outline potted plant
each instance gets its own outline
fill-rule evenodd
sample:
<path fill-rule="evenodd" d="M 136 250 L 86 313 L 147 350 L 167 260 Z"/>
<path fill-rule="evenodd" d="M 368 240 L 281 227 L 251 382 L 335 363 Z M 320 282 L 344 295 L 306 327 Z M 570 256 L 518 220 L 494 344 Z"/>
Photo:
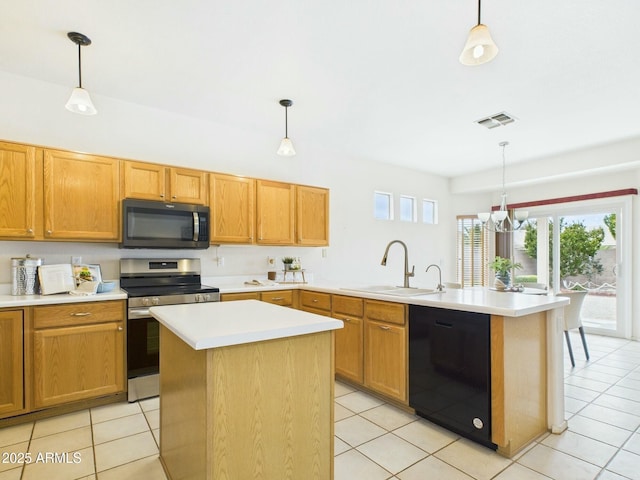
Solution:
<path fill-rule="evenodd" d="M 515 269 L 522 269 L 522 264 L 514 262 L 510 259 L 496 256 L 494 260 L 488 264 L 489 268 L 495 271 L 496 277 L 494 285 L 499 290 L 504 290 L 510 285 L 511 275 L 511 271 Z"/>
<path fill-rule="evenodd" d="M 295 259 L 294 257 L 284 257 L 283 256 L 282 261 L 284 265 L 284 270 L 287 271 L 291 270 L 292 268 L 292 264 L 294 263 Z"/>

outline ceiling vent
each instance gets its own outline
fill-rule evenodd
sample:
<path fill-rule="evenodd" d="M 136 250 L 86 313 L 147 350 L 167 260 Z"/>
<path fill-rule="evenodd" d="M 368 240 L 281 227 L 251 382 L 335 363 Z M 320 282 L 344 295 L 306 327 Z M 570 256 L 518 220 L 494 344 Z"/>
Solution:
<path fill-rule="evenodd" d="M 492 129 L 500 126 L 504 126 L 511 123 L 515 122 L 516 118 L 505 112 L 501 112 L 474 122 L 489 129 Z"/>

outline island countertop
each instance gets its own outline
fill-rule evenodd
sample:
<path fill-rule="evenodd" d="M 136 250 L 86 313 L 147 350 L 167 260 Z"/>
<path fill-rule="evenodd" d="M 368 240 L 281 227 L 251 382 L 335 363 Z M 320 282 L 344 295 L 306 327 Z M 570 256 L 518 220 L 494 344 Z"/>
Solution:
<path fill-rule="evenodd" d="M 175 305 L 154 307 L 150 308 L 151 315 L 195 350 L 208 349 L 295 336 L 343 328 L 343 322 L 332 318 L 270 304 L 254 300 L 245 300 L 232 302 L 217 302 Z"/>

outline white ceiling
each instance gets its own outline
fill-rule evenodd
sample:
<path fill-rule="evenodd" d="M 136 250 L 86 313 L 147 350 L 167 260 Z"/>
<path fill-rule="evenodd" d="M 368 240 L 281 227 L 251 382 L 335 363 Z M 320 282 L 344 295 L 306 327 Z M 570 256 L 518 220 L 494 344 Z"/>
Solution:
<path fill-rule="evenodd" d="M 290 97 L 295 103 L 289 110 L 289 133 L 300 155 L 316 147 L 343 153 L 358 158 L 402 165 L 446 176 L 456 176 L 501 165 L 499 141 L 510 140 L 506 162 L 514 163 L 639 136 L 640 63 L 636 48 L 640 3 L 636 0 L 484 0 L 481 17 L 501 50 L 494 61 L 477 67 L 462 66 L 457 60 L 469 29 L 476 23 L 476 0 L 134 0 L 20 0 L 4 0 L 0 22 L 0 70 L 71 87 L 77 84 L 77 47 L 66 38 L 67 31 L 80 31 L 91 38 L 94 44 L 83 49 L 83 86 L 95 95 L 115 98 L 280 137 L 284 135 L 284 111 L 277 100 Z M 518 123 L 488 131 L 473 121 L 505 110 L 518 119 Z"/>

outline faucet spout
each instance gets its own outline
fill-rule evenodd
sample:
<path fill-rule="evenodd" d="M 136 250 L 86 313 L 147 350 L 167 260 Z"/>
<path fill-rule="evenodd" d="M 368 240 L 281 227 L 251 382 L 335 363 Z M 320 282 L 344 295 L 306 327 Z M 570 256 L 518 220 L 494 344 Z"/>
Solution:
<path fill-rule="evenodd" d="M 414 277 L 415 273 L 415 265 L 413 266 L 411 271 L 409 271 L 408 264 L 408 251 L 407 247 L 405 243 L 399 240 L 393 240 L 386 246 L 384 254 L 380 265 L 386 266 L 388 254 L 391 245 L 395 243 L 399 243 L 403 247 L 404 251 L 404 277 L 403 288 L 410 288 L 409 281 L 409 277 Z"/>
<path fill-rule="evenodd" d="M 442 292 L 444 288 L 442 284 L 442 280 L 441 269 L 438 264 L 430 264 L 424 272 L 428 272 L 431 267 L 433 267 L 437 268 L 439 276 L 438 284 L 436 288 L 436 290 Z"/>

